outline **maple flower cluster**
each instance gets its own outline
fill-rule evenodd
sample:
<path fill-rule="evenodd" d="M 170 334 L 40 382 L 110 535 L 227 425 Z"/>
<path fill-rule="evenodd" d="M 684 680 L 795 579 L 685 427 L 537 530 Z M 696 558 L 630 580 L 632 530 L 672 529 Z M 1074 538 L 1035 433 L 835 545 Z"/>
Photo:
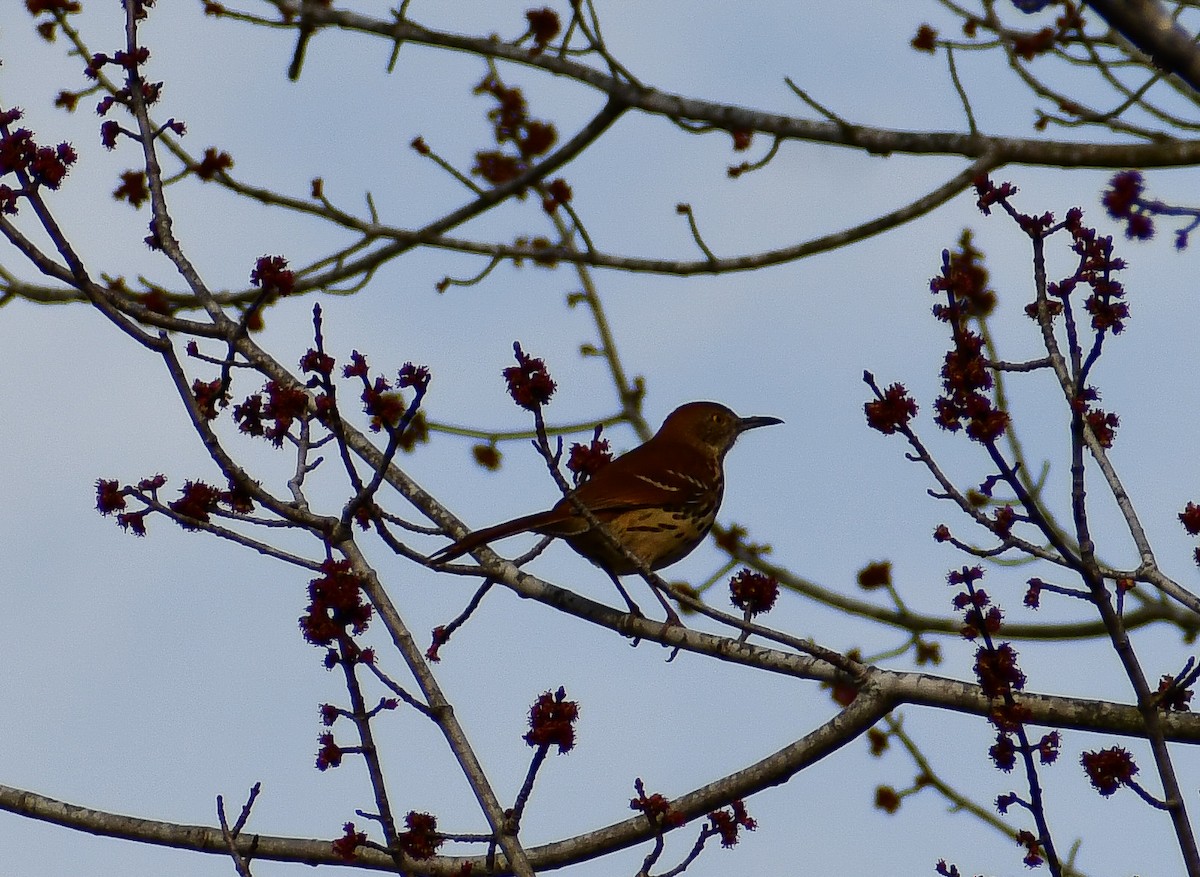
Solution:
<path fill-rule="evenodd" d="M 530 709 L 529 718 L 529 730 L 523 738 L 527 744 L 533 747 L 546 747 L 557 745 L 560 754 L 565 754 L 575 746 L 575 731 L 574 727 L 579 711 L 578 702 L 566 700 L 565 689 L 561 686 L 554 694 L 548 691 L 540 695 Z"/>
<path fill-rule="evenodd" d="M 328 647 L 350 630 L 357 636 L 365 631 L 372 616 L 372 606 L 363 599 L 361 579 L 352 572 L 349 560 L 336 561 L 331 559 L 322 564 L 320 576 L 309 583 L 309 604 L 298 622 L 306 640 L 315 645 Z"/>
<path fill-rule="evenodd" d="M 594 476 L 598 471 L 612 461 L 612 455 L 608 440 L 599 438 L 601 427 L 597 427 L 594 437 L 589 444 L 573 443 L 570 447 L 566 466 L 572 474 L 575 485 L 579 484 Z"/>
<path fill-rule="evenodd" d="M 525 353 L 518 342 L 514 342 L 513 348 L 518 365 L 504 369 L 503 376 L 507 384 L 510 395 L 519 406 L 530 411 L 535 411 L 549 402 L 556 389 L 556 384 L 550 376 L 543 359 L 532 357 Z"/>
<path fill-rule="evenodd" d="M 747 569 L 743 569 L 730 579 L 730 598 L 733 605 L 752 616 L 769 611 L 773 606 L 779 594 L 779 582 L 773 577 Z"/>
<path fill-rule="evenodd" d="M 10 129 L 11 125 L 23 117 L 22 110 L 14 108 L 0 113 L 0 179 L 12 173 L 18 181 L 18 189 L 0 182 L 0 212 L 12 215 L 18 213 L 18 200 L 42 187 L 54 190 L 58 189 L 77 157 L 72 145 L 64 142 L 55 147 L 41 146 L 34 141 L 32 132 L 26 128 Z"/>

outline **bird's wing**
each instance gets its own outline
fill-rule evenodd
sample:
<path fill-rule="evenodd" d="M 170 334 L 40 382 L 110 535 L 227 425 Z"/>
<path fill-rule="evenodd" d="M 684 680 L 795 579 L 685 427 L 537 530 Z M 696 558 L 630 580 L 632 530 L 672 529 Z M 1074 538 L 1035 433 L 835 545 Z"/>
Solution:
<path fill-rule="evenodd" d="M 642 454 L 648 447 L 643 445 L 618 458 L 602 468 L 592 478 L 577 489 L 574 495 L 594 513 L 617 512 L 639 508 L 681 506 L 699 501 L 711 490 L 704 481 L 688 473 L 692 471 L 703 472 L 703 462 L 697 453 L 687 446 L 681 446 L 664 461 L 663 448 L 651 448 L 651 453 Z M 570 506 L 570 500 L 565 499 L 558 504 Z"/>

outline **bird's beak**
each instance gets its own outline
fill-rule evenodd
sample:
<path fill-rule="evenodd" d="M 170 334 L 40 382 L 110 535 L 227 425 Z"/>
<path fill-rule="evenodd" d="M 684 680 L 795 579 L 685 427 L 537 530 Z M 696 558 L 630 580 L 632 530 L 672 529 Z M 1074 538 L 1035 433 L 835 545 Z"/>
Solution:
<path fill-rule="evenodd" d="M 752 416 L 738 419 L 736 428 L 737 434 L 756 428 L 783 423 L 784 421 L 778 418 L 769 416 Z"/>

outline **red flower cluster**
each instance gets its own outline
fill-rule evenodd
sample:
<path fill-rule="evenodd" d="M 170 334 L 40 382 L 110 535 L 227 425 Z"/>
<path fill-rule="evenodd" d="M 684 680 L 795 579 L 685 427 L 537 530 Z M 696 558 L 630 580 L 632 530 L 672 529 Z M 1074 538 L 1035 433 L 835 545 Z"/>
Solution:
<path fill-rule="evenodd" d="M 262 256 L 256 262 L 255 266 L 250 275 L 250 281 L 252 285 L 261 287 L 264 294 L 270 298 L 289 295 L 294 291 L 295 281 L 295 273 L 287 268 L 287 260 L 281 256 Z"/>
<path fill-rule="evenodd" d="M 267 381 L 261 392 L 247 397 L 244 403 L 233 406 L 233 418 L 240 430 L 248 435 L 262 436 L 277 448 L 283 445 L 283 439 L 294 422 L 308 411 L 308 394 L 298 388 L 287 386 L 276 381 Z M 265 425 L 263 421 L 271 421 L 271 426 Z"/>
<path fill-rule="evenodd" d="M 553 214 L 559 206 L 570 202 L 572 195 L 572 190 L 563 178 L 556 178 L 546 186 L 542 204 L 544 211 L 549 214 Z"/>
<path fill-rule="evenodd" d="M 77 160 L 77 156 L 70 144 L 64 142 L 55 147 L 40 146 L 35 142 L 31 130 L 24 128 L 8 131 L 9 126 L 22 117 L 22 111 L 17 108 L 0 113 L 0 177 L 10 174 L 27 175 L 31 189 L 43 186 L 53 190 L 58 189 L 72 164 Z M 13 214 L 17 212 L 16 202 L 21 195 L 27 194 L 24 189 L 17 190 L 5 185 L 0 185 L 0 212 Z"/>
<path fill-rule="evenodd" d="M 116 480 L 98 479 L 96 483 L 97 498 L 96 508 L 102 515 L 106 516 L 125 509 L 127 505 L 124 492 Z"/>
<path fill-rule="evenodd" d="M 324 732 L 319 737 L 320 748 L 316 760 L 316 767 L 321 771 L 340 766 L 344 751 L 337 745 L 331 732 Z"/>
<path fill-rule="evenodd" d="M 1177 516 L 1188 534 L 1193 536 L 1200 535 L 1200 506 L 1192 502 L 1188 502 L 1183 512 Z"/>
<path fill-rule="evenodd" d="M 597 427 L 594 437 L 588 445 L 574 443 L 570 446 L 567 464 L 568 470 L 572 473 L 575 484 L 579 484 L 595 475 L 598 471 L 612 461 L 612 455 L 608 439 L 600 439 L 600 427 Z"/>
<path fill-rule="evenodd" d="M 522 737 L 531 747 L 546 747 L 557 745 L 560 754 L 564 754 L 573 748 L 575 740 L 574 724 L 578 717 L 578 703 L 565 699 L 565 689 L 561 687 L 553 694 L 548 691 L 539 696 L 530 710 L 529 719 L 530 731 Z"/>
<path fill-rule="evenodd" d="M 905 387 L 899 383 L 895 383 L 884 390 L 881 397 L 863 405 L 868 425 L 884 434 L 892 434 L 905 427 L 912 418 L 916 416 L 918 409 L 916 402 L 909 396 Z"/>
<path fill-rule="evenodd" d="M 773 606 L 778 596 L 779 590 L 778 581 L 773 577 L 747 569 L 743 569 L 730 579 L 730 597 L 733 605 L 752 616 L 769 611 Z"/>
<path fill-rule="evenodd" d="M 201 481 L 185 481 L 179 498 L 168 505 L 171 510 L 184 517 L 203 523 L 208 523 L 211 514 L 226 494 L 217 488 Z M 180 525 L 185 529 L 196 529 L 195 525 L 185 521 L 179 521 Z"/>
<path fill-rule="evenodd" d="M 425 392 L 431 379 L 431 374 L 428 367 L 423 365 L 415 365 L 411 362 L 406 362 L 398 372 L 397 386 L 401 388 L 415 388 L 421 395 Z"/>
<path fill-rule="evenodd" d="M 365 631 L 372 615 L 372 607 L 363 600 L 360 579 L 351 572 L 349 561 L 326 560 L 321 566 L 322 576 L 311 581 L 308 588 L 310 601 L 305 614 L 299 620 L 300 627 L 306 640 L 314 645 L 329 646 L 350 627 L 356 635 Z"/>
<path fill-rule="evenodd" d="M 1130 783 L 1134 775 L 1138 773 L 1138 768 L 1128 751 L 1120 747 L 1106 749 L 1083 753 L 1079 759 L 1091 783 L 1102 796 L 1107 797 L 1115 793 L 1119 786 Z"/>
<path fill-rule="evenodd" d="M 891 574 L 892 568 L 890 561 L 870 562 L 858 572 L 857 579 L 858 586 L 866 590 L 872 590 L 890 585 L 892 580 Z"/>
<path fill-rule="evenodd" d="M 933 54 L 936 49 L 936 43 L 938 36 L 938 31 L 928 24 L 921 24 L 909 44 L 916 50 Z"/>
<path fill-rule="evenodd" d="M 543 360 L 529 356 L 522 349 L 519 342 L 514 342 L 513 348 L 518 365 L 504 369 L 503 375 L 508 385 L 508 391 L 515 402 L 527 410 L 534 411 L 549 402 L 556 388 L 556 384 L 549 375 Z"/>
<path fill-rule="evenodd" d="M 234 164 L 232 157 L 224 151 L 219 151 L 214 147 L 207 147 L 203 157 L 193 170 L 196 176 L 202 180 L 209 181 L 213 179 L 219 174 L 232 168 Z"/>
<path fill-rule="evenodd" d="M 365 832 L 355 831 L 355 826 L 353 822 L 348 822 L 343 825 L 344 836 L 333 841 L 331 845 L 334 853 L 338 855 L 343 861 L 349 862 L 355 860 L 357 847 L 366 843 L 367 839 Z"/>
<path fill-rule="evenodd" d="M 558 15 L 553 9 L 547 8 L 526 11 L 525 16 L 529 24 L 529 33 L 533 36 L 534 46 L 530 54 L 534 56 L 540 55 L 561 30 L 561 25 Z"/>
<path fill-rule="evenodd" d="M 43 12 L 61 12 L 66 14 L 77 13 L 81 11 L 81 4 L 75 0 L 25 0 L 26 7 L 31 15 L 37 15 Z"/>
<path fill-rule="evenodd" d="M 728 808 L 708 813 L 710 823 L 708 830 L 720 835 L 722 847 L 731 848 L 738 843 L 739 828 L 744 828 L 748 831 L 755 831 L 757 826 L 756 820 L 748 816 L 744 803 L 741 799 L 735 799 Z"/>
<path fill-rule="evenodd" d="M 653 793 L 647 797 L 641 777 L 635 780 L 635 789 L 639 796 L 630 800 L 630 809 L 644 813 L 653 827 L 660 828 L 676 828 L 685 824 L 686 820 L 684 816 L 671 808 L 669 801 L 660 793 Z"/>
<path fill-rule="evenodd" d="M 1161 708 L 1167 711 L 1185 712 L 1190 711 L 1190 702 L 1193 697 L 1193 691 L 1189 689 L 1187 680 L 1180 680 L 1168 674 L 1162 676 L 1154 696 Z"/>
<path fill-rule="evenodd" d="M 1027 830 L 1017 831 L 1016 842 L 1020 845 L 1025 847 L 1026 851 L 1022 862 L 1029 868 L 1037 868 L 1045 861 L 1040 842 L 1037 837 Z"/>
<path fill-rule="evenodd" d="M 403 851 L 414 859 L 427 859 L 434 856 L 445 839 L 438 834 L 436 817 L 430 814 L 411 811 L 405 816 L 405 823 L 409 830 L 397 834 L 396 840 Z"/>
<path fill-rule="evenodd" d="M 1110 188 L 1105 191 L 1101 200 L 1108 213 L 1113 219 L 1126 222 L 1126 236 L 1131 239 L 1148 239 L 1154 235 L 1154 227 L 1152 218 L 1143 208 L 1144 179 L 1140 171 L 1130 170 L 1115 174 L 1110 181 Z"/>
<path fill-rule="evenodd" d="M 1009 695 L 1014 691 L 1023 689 L 1026 679 L 1017 662 L 1017 653 L 1009 643 L 1001 643 L 993 648 L 982 646 L 977 650 L 974 670 L 985 695 L 990 698 L 997 698 Z"/>
<path fill-rule="evenodd" d="M 942 371 L 944 394 L 935 401 L 936 415 L 935 420 L 944 430 L 955 431 L 961 429 L 965 420 L 967 436 L 980 443 L 992 443 L 1004 434 L 1009 421 L 1008 414 L 995 407 L 987 392 L 991 390 L 994 380 L 983 354 L 984 343 L 981 336 L 964 328 L 970 304 L 978 295 L 978 273 L 960 257 L 954 259 L 946 249 L 943 256 L 941 273 L 930 282 L 931 292 L 947 294 L 947 304 L 935 306 L 933 312 L 937 318 L 950 324 L 954 345 L 946 354 Z"/>
<path fill-rule="evenodd" d="M 978 197 L 976 206 L 985 215 L 990 215 L 991 207 L 996 204 L 1001 204 L 1018 192 L 1017 187 L 1007 181 L 997 186 L 985 175 L 981 175 L 972 181 Z"/>

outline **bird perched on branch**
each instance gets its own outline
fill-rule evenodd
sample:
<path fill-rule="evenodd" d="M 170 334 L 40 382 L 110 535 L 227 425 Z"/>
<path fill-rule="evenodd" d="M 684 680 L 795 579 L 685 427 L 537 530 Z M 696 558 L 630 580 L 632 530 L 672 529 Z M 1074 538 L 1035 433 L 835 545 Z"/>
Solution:
<path fill-rule="evenodd" d="M 701 401 L 686 404 L 673 411 L 650 440 L 604 466 L 548 511 L 525 516 L 468 534 L 430 557 L 434 562 L 448 562 L 496 540 L 526 532 L 561 538 L 580 554 L 608 572 L 633 613 L 641 613 L 617 578 L 640 570 L 630 554 L 651 570 L 659 570 L 685 557 L 705 538 L 715 521 L 724 490 L 723 460 L 739 436 L 750 429 L 782 423 L 777 417 L 740 417 L 722 404 Z M 675 623 L 678 617 L 659 592 L 654 592 Z M 603 533 L 579 509 L 580 504 L 608 531 Z"/>

